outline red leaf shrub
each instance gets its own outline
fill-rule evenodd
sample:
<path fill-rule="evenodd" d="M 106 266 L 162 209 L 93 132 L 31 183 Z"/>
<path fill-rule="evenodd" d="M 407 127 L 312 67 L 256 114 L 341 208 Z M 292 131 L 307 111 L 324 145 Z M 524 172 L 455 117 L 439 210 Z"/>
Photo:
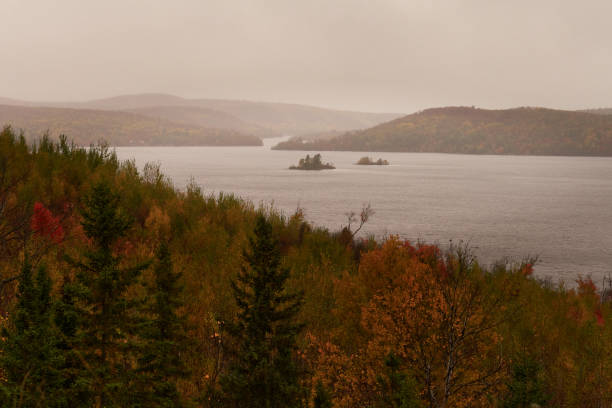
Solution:
<path fill-rule="evenodd" d="M 34 206 L 34 212 L 31 218 L 31 228 L 35 235 L 49 239 L 55 243 L 58 244 L 62 242 L 64 237 L 64 231 L 61 225 L 58 217 L 54 217 L 52 213 L 40 202 L 36 202 Z"/>

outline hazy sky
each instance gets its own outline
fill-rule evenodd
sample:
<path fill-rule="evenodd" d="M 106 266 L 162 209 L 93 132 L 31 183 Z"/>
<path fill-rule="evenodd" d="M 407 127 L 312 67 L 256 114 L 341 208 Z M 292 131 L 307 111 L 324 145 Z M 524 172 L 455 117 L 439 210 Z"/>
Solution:
<path fill-rule="evenodd" d="M 612 106 L 612 0 L 426 0 L 243 0 L 164 0 L 0 0 L 0 96 L 32 100 L 85 100 L 129 93 L 158 92 L 188 97 L 206 97 L 294 102 L 358 110 L 407 112 L 440 105 L 472 105 L 487 107 L 539 106 L 573 108 Z"/>

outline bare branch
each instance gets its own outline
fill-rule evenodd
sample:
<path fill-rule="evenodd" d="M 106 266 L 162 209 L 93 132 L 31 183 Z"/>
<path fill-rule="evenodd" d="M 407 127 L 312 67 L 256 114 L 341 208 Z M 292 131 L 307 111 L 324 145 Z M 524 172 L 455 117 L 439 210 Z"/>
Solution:
<path fill-rule="evenodd" d="M 357 217 L 355 212 L 353 211 L 346 213 L 348 223 L 347 228 L 350 233 L 351 231 L 351 237 L 355 237 L 355 236 L 376 212 L 371 208 L 371 204 L 369 203 L 363 205 L 360 213 L 359 220 L 359 224 L 358 228 L 354 231 L 351 230 L 351 225 L 357 221 Z"/>

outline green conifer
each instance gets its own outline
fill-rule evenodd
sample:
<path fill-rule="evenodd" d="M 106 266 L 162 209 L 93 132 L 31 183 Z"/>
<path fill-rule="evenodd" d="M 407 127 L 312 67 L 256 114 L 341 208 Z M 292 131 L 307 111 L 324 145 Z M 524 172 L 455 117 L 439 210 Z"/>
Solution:
<path fill-rule="evenodd" d="M 119 197 L 107 182 L 103 181 L 96 184 L 84 201 L 83 218 L 82 225 L 86 235 L 92 242 L 92 248 L 86 251 L 82 261 L 71 261 L 77 270 L 74 286 L 69 289 L 75 297 L 74 309 L 78 314 L 79 326 L 76 336 L 76 342 L 83 364 L 79 381 L 90 385 L 90 392 L 86 399 L 77 402 L 83 406 L 120 407 L 139 406 L 133 392 L 133 385 L 137 377 L 135 362 L 138 357 L 138 345 L 137 330 L 142 324 L 141 303 L 139 299 L 132 299 L 126 296 L 127 291 L 136 283 L 141 272 L 148 266 L 148 262 L 129 267 L 122 266 L 122 257 L 114 254 L 113 245 L 119 238 L 123 237 L 131 225 L 130 219 L 119 210 Z"/>
<path fill-rule="evenodd" d="M 59 339 L 57 330 L 53 324 L 52 314 L 51 282 L 45 267 L 40 266 L 33 280 L 31 264 L 26 260 L 24 264 L 20 278 L 17 304 L 7 328 L 3 330 L 4 341 L 0 342 L 2 349 L 0 363 L 5 379 L 2 389 L 1 406 L 39 407 L 69 407 L 68 401 L 63 397 L 61 368 L 63 364 L 63 354 L 58 347 Z"/>
<path fill-rule="evenodd" d="M 181 403 L 176 385 L 176 380 L 184 376 L 186 371 L 181 359 L 181 355 L 186 339 L 184 319 L 178 315 L 177 310 L 182 304 L 181 296 L 183 288 L 179 282 L 180 274 L 174 272 L 168 245 L 164 243 L 159 248 L 156 255 L 157 260 L 154 272 L 155 281 L 150 290 L 152 301 L 148 311 L 153 318 L 144 324 L 142 334 L 145 344 L 139 363 L 142 376 L 140 380 L 140 402 L 146 407 L 180 407 Z"/>
<path fill-rule="evenodd" d="M 314 399 L 313 400 L 313 404 L 314 408 L 332 408 L 332 402 L 330 394 L 324 385 L 319 381 L 316 386 Z"/>
<path fill-rule="evenodd" d="M 400 370 L 400 360 L 391 352 L 385 360 L 385 370 L 384 375 L 379 376 L 377 380 L 382 392 L 381 399 L 375 405 L 376 408 L 418 408 L 422 406 L 414 380 L 405 373 Z"/>
<path fill-rule="evenodd" d="M 512 366 L 512 373 L 510 379 L 507 384 L 508 394 L 501 406 L 505 408 L 521 408 L 535 406 L 544 406 L 549 399 L 545 391 L 545 384 L 542 377 L 542 368 L 540 363 L 536 360 L 528 356 L 519 356 Z"/>
<path fill-rule="evenodd" d="M 82 357 L 79 351 L 76 347 L 77 343 L 77 332 L 79 325 L 79 314 L 76 308 L 75 302 L 79 295 L 73 291 L 80 289 L 78 285 L 74 285 L 69 275 L 67 273 L 61 283 L 59 297 L 55 302 L 55 324 L 60 334 L 60 340 L 58 345 L 64 356 L 62 368 L 63 375 L 62 382 L 62 391 L 67 400 L 71 402 L 70 407 L 87 406 L 87 403 L 82 404 L 78 403 L 88 401 L 88 396 L 90 393 L 91 377 L 82 375 L 83 363 Z"/>
<path fill-rule="evenodd" d="M 222 379 L 222 387 L 230 406 L 258 408 L 295 407 L 300 405 L 301 390 L 299 383 L 299 373 L 294 357 L 296 349 L 296 336 L 303 326 L 295 322 L 302 303 L 302 295 L 288 294 L 284 288 L 289 275 L 289 269 L 282 267 L 278 240 L 273 236 L 272 227 L 263 215 L 258 215 L 254 235 L 250 240 L 250 250 L 244 252 L 245 265 L 232 285 L 235 299 L 239 310 L 236 322 L 230 325 L 228 329 L 236 343 L 236 358 L 227 374 Z"/>

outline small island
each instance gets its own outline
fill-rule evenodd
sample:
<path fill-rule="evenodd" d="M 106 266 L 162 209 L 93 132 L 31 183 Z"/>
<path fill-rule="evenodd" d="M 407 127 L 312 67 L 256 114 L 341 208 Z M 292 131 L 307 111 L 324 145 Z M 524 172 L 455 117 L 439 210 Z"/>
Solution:
<path fill-rule="evenodd" d="M 304 158 L 300 159 L 298 165 L 289 167 L 289 169 L 294 170 L 315 170 L 336 169 L 331 163 L 323 163 L 321 159 L 321 154 L 317 154 L 313 156 L 308 155 Z"/>
<path fill-rule="evenodd" d="M 389 165 L 389 162 L 380 158 L 379 159 L 375 161 L 372 158 L 365 156 L 361 158 L 360 158 L 356 165 Z"/>

